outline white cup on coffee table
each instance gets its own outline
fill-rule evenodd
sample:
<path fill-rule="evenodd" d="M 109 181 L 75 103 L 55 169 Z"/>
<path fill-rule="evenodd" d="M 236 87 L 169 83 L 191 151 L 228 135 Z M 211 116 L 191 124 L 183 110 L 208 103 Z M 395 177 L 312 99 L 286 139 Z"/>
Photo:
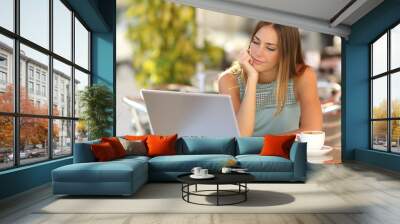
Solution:
<path fill-rule="evenodd" d="M 208 169 L 201 169 L 200 172 L 200 176 L 207 176 L 208 174 Z"/>
<path fill-rule="evenodd" d="M 202 167 L 196 167 L 192 168 L 191 172 L 195 175 L 198 176 L 202 175 L 201 174 Z"/>
<path fill-rule="evenodd" d="M 324 146 L 325 136 L 325 132 L 321 131 L 303 131 L 298 135 L 299 137 L 299 141 L 302 142 L 306 142 L 307 144 L 307 151 L 314 150 L 320 150 Z"/>

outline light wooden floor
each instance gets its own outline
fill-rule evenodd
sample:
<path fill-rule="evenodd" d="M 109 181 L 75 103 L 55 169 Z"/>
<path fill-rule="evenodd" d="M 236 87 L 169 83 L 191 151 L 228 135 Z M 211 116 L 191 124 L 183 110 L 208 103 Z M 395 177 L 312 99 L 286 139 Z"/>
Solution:
<path fill-rule="evenodd" d="M 345 163 L 347 164 L 315 165 L 310 166 L 308 182 L 317 183 L 349 202 L 354 201 L 366 203 L 367 205 L 362 211 L 362 213 L 354 214 L 237 214 L 125 214 L 37 214 L 33 213 L 34 209 L 54 200 L 49 185 L 43 186 L 28 192 L 0 202 L 0 223 L 23 223 L 36 224 L 40 223 L 44 224 L 55 223 L 83 223 L 87 224 L 91 223 L 124 224 L 133 223 L 144 224 L 153 223 L 172 224 L 187 223 L 212 224 L 227 223 L 231 224 L 244 223 L 248 224 L 255 223 L 303 223 L 307 224 L 318 223 L 362 223 L 396 224 L 400 223 L 400 174 L 394 173 L 360 164 L 356 163 Z"/>

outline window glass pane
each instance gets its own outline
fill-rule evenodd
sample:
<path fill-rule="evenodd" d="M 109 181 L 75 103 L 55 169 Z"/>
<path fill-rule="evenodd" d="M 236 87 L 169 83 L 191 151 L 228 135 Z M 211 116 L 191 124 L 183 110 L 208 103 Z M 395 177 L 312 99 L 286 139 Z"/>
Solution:
<path fill-rule="evenodd" d="M 65 64 L 59 61 L 54 59 L 53 62 L 53 115 L 67 117 L 72 117 L 72 83 L 71 66 Z"/>
<path fill-rule="evenodd" d="M 79 120 L 75 122 L 75 143 L 79 142 L 83 142 L 88 140 L 88 131 L 86 123 L 82 120 Z"/>
<path fill-rule="evenodd" d="M 53 141 L 53 157 L 59 157 L 72 154 L 72 121 L 70 120 L 53 120 L 53 135 L 52 133 Z"/>
<path fill-rule="evenodd" d="M 373 143 L 373 149 L 385 151 L 387 151 L 387 121 L 373 121 L 372 123 L 372 127 L 373 137 L 372 135 Z"/>
<path fill-rule="evenodd" d="M 13 118 L 9 116 L 0 116 L 0 166 L 0 170 L 8 168 L 13 166 L 14 162 L 13 149 Z"/>
<path fill-rule="evenodd" d="M 385 34 L 374 43 L 373 42 L 372 62 L 373 72 L 373 76 L 387 71 L 387 34 Z"/>
<path fill-rule="evenodd" d="M 20 32 L 22 36 L 31 41 L 47 49 L 49 45 L 49 0 L 20 0 Z"/>
<path fill-rule="evenodd" d="M 37 162 L 43 160 L 49 159 L 48 148 L 48 119 L 39 118 L 21 117 L 20 120 L 20 164 L 25 164 Z"/>
<path fill-rule="evenodd" d="M 14 112 L 14 88 L 13 57 L 13 40 L 2 35 L 0 35 L 0 112 Z"/>
<path fill-rule="evenodd" d="M 391 30 L 391 69 L 394 69 L 400 67 L 400 24 Z"/>
<path fill-rule="evenodd" d="M 399 90 L 400 82 L 400 72 L 398 72 L 394 74 L 391 74 L 391 116 L 394 117 L 400 118 L 400 88 Z"/>
<path fill-rule="evenodd" d="M 393 152 L 400 153 L 400 120 L 395 120 L 391 121 L 391 152 Z"/>
<path fill-rule="evenodd" d="M 89 75 L 80 71 L 81 70 L 75 69 L 75 117 L 80 117 L 81 111 L 81 107 L 79 106 L 80 102 L 80 95 L 83 90 L 89 85 Z"/>
<path fill-rule="evenodd" d="M 72 14 L 70 10 L 59 0 L 53 0 L 53 18 L 54 16 L 53 25 L 53 51 L 58 54 L 70 60 L 71 60 L 71 50 L 72 26 L 71 22 Z"/>
<path fill-rule="evenodd" d="M 48 56 L 21 44 L 20 63 L 20 107 L 21 113 L 29 114 L 33 114 L 48 115 L 48 106 L 49 102 L 48 91 Z"/>
<path fill-rule="evenodd" d="M 7 29 L 11 31 L 14 31 L 13 24 L 14 11 L 13 0 L 1 0 L 0 3 L 0 26 Z"/>
<path fill-rule="evenodd" d="M 89 69 L 89 59 L 88 61 L 89 54 L 88 50 L 89 46 L 89 34 L 85 27 L 83 26 L 77 18 L 75 18 L 75 63 L 86 69 Z"/>
<path fill-rule="evenodd" d="M 373 100 L 372 98 L 373 104 L 373 118 L 387 118 L 387 77 L 385 76 L 380 78 L 372 80 L 373 88 L 372 94 Z"/>

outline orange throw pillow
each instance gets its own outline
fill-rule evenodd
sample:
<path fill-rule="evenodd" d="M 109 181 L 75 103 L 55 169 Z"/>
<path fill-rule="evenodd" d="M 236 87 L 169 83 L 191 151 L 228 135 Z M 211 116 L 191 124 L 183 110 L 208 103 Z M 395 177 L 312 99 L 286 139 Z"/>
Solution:
<path fill-rule="evenodd" d="M 265 156 L 278 156 L 283 157 L 287 159 L 289 159 L 290 151 L 290 149 L 296 137 L 296 135 L 277 136 L 275 135 L 265 135 L 264 138 L 264 144 L 262 149 L 260 153 L 260 155 Z"/>
<path fill-rule="evenodd" d="M 148 156 L 155 157 L 153 156 L 170 155 L 175 155 L 176 153 L 176 146 L 177 134 L 173 134 L 175 135 L 166 136 L 150 135 L 148 136 L 146 141 L 148 149 Z"/>
<path fill-rule="evenodd" d="M 103 137 L 102 139 L 101 137 L 101 142 L 106 142 L 110 143 L 110 144 L 114 150 L 115 154 L 116 154 L 117 158 L 125 157 L 126 155 L 126 151 L 121 143 L 117 137 Z"/>
<path fill-rule="evenodd" d="M 101 162 L 103 161 L 107 161 L 112 160 L 117 158 L 115 152 L 110 143 L 106 142 L 104 142 L 97 144 L 93 144 L 91 145 L 91 149 L 96 159 L 96 160 Z"/>

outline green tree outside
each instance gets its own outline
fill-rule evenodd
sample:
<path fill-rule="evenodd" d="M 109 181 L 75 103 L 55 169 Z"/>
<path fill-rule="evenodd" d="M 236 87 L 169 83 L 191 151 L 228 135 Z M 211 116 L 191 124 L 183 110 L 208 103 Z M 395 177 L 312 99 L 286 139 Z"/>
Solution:
<path fill-rule="evenodd" d="M 377 137 L 381 138 L 386 137 L 387 133 L 387 122 L 385 121 L 382 121 L 378 122 L 374 122 L 373 128 L 374 138 Z M 387 101 L 385 100 L 381 101 L 379 105 L 375 107 L 373 107 L 373 118 L 386 118 L 388 117 L 387 108 Z M 400 121 L 396 120 L 398 121 L 391 121 L 392 138 L 392 142 L 397 141 L 400 137 Z M 392 100 L 391 108 L 392 112 L 391 117 L 400 117 L 400 100 L 394 99 L 396 100 Z"/>
<path fill-rule="evenodd" d="M 202 48 L 196 46 L 197 33 L 196 14 L 195 8 L 177 4 L 164 0 L 130 0 L 128 9 L 126 15 L 129 22 L 127 34 L 127 38 L 133 43 L 133 57 L 132 62 L 137 82 L 144 87 L 158 86 L 164 84 L 174 83 L 188 85 L 192 76 L 196 73 L 196 63 L 203 62 L 206 68 L 219 68 L 223 55 L 223 49 L 206 42 Z"/>

